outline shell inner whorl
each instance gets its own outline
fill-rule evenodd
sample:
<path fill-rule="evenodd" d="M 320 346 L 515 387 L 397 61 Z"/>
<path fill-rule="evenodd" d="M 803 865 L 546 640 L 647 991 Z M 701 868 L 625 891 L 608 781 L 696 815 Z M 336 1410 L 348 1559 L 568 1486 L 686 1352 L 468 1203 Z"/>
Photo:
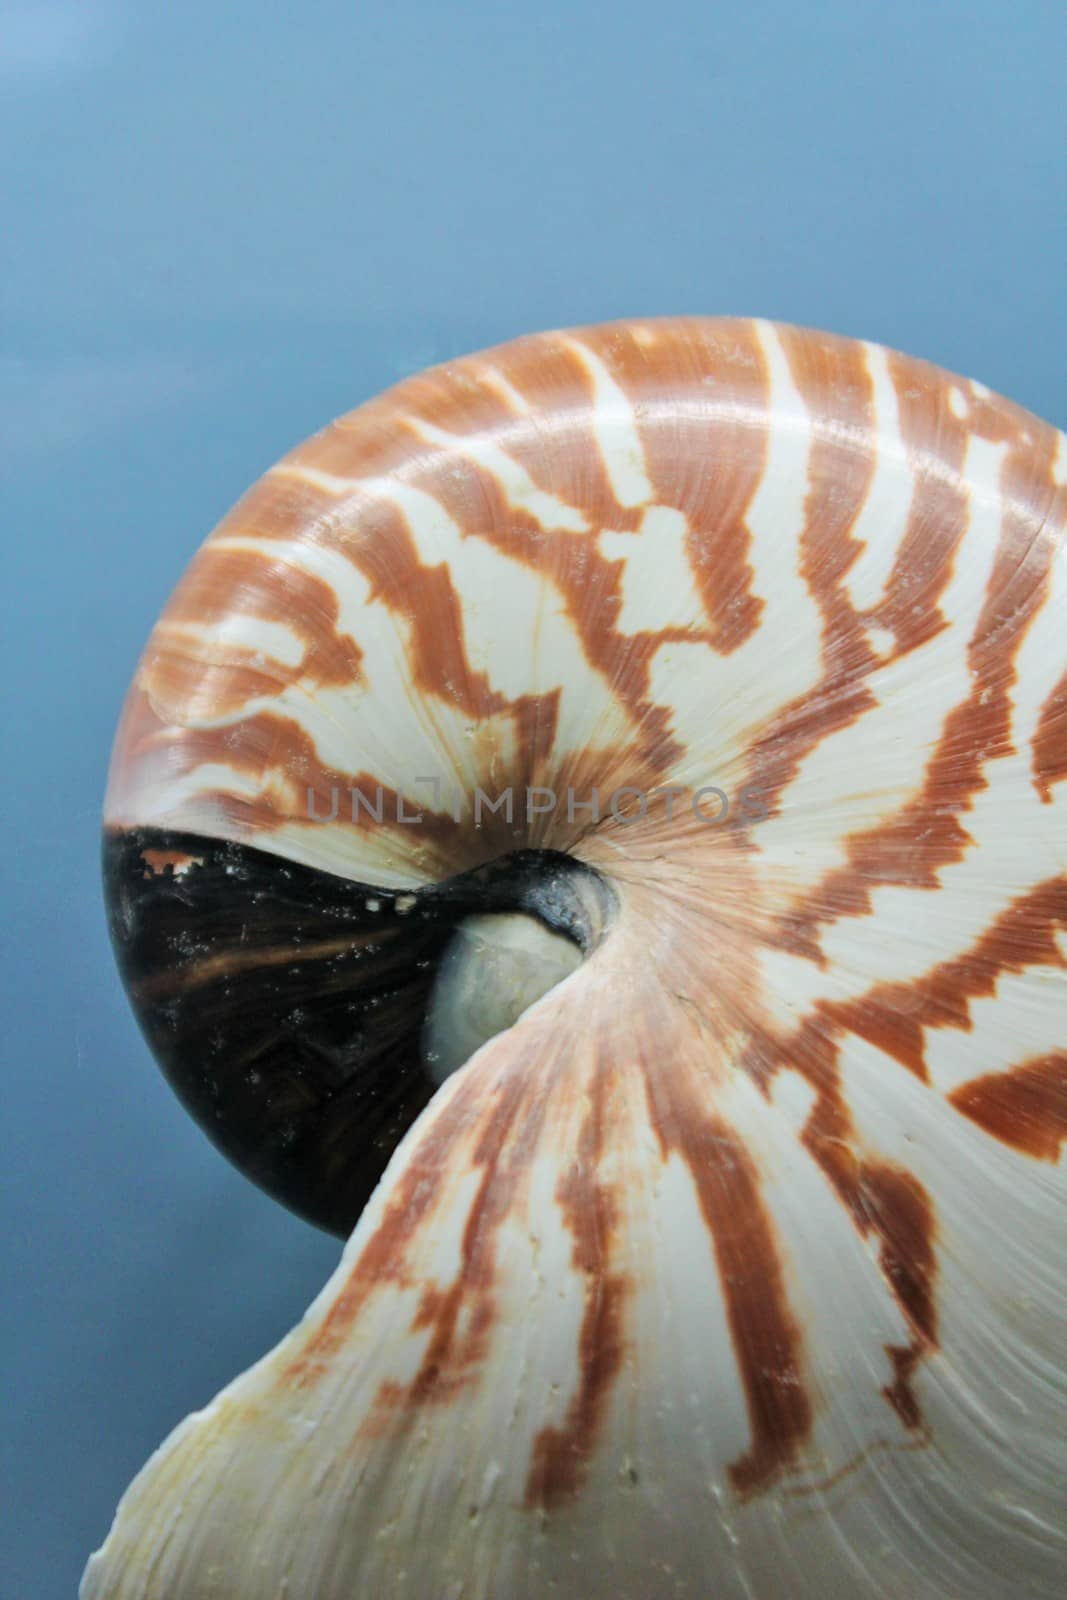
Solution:
<path fill-rule="evenodd" d="M 423 1030 L 423 1052 L 431 1078 L 439 1084 L 461 1067 L 482 1045 L 512 1025 L 532 1005 L 572 973 L 599 942 L 610 919 L 613 893 L 606 881 L 590 869 L 557 852 L 524 852 L 467 877 L 483 882 L 492 901 L 499 902 L 514 894 L 520 910 L 496 910 L 471 916 L 459 925 L 441 959 Z M 454 888 L 462 896 L 467 880 L 462 878 Z"/>

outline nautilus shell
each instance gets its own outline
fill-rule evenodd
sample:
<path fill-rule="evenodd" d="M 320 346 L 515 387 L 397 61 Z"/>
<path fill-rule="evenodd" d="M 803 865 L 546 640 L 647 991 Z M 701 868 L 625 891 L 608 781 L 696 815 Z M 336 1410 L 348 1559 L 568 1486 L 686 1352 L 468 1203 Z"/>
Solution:
<path fill-rule="evenodd" d="M 1067 1028 L 1067 439 L 979 385 L 873 346 L 765 323 L 692 319 L 638 322 L 528 338 L 412 378 L 319 433 L 264 476 L 203 545 L 151 636 L 121 721 L 106 804 L 105 864 L 113 940 L 143 1031 L 185 1104 L 241 1169 L 306 1216 L 350 1236 L 338 1271 L 283 1343 L 173 1432 L 133 1483 L 83 1581 L 83 1600 L 731 1600 L 1047 1596 L 1065 1592 Z"/>

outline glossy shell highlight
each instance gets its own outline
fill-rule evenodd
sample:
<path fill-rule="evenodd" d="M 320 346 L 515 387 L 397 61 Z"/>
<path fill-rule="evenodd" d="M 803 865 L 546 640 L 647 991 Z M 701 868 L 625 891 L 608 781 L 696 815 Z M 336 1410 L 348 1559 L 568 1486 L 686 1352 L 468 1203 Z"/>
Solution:
<path fill-rule="evenodd" d="M 978 385 L 874 346 L 764 323 L 686 319 L 537 335 L 413 378 L 329 427 L 271 469 L 197 554 L 147 645 L 119 731 L 105 811 L 113 936 L 142 1024 L 176 1087 L 220 1144 L 271 1190 L 327 1226 L 355 1226 L 336 1274 L 284 1342 L 171 1435 L 133 1483 L 83 1581 L 82 1600 L 350 1600 L 356 1593 L 433 1600 L 591 1600 L 1058 1596 L 1065 1579 L 1065 1207 L 1067 928 L 1067 440 Z M 583 963 L 436 1090 L 417 1054 L 422 1014 L 447 941 L 468 916 L 520 908 L 579 943 Z M 520 795 L 517 821 L 472 799 Z M 347 805 L 352 791 L 384 801 L 381 821 Z"/>

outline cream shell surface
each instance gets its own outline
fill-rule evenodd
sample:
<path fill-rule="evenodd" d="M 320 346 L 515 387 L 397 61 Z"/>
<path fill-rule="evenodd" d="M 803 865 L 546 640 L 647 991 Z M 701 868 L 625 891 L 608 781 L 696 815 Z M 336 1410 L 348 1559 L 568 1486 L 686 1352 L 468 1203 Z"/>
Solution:
<path fill-rule="evenodd" d="M 203 545 L 151 636 L 122 716 L 106 804 L 105 858 L 114 943 L 139 1019 L 171 1082 L 222 1148 L 284 1201 L 349 1237 L 339 1269 L 287 1339 L 170 1435 L 133 1483 L 82 1582 L 82 1600 L 708 1600 L 1057 1597 L 1065 1588 L 1067 983 L 1067 439 L 975 383 L 874 346 L 766 323 L 684 318 L 534 336 L 417 376 L 326 428 L 269 471 Z M 500 912 L 529 916 L 580 949 L 578 965 L 439 1083 L 425 1057 L 425 1023 L 455 942 Z"/>

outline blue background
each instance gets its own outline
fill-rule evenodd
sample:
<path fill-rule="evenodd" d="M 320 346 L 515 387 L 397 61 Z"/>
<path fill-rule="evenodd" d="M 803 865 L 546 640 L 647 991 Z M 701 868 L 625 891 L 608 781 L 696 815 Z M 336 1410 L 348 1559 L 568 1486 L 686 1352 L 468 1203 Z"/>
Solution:
<path fill-rule="evenodd" d="M 121 1490 L 170 1428 L 258 1356 L 294 1322 L 336 1261 L 339 1246 L 285 1214 L 230 1171 L 179 1109 L 149 1060 L 113 971 L 98 887 L 98 819 L 110 740 L 123 693 L 151 623 L 198 542 L 244 488 L 283 451 L 332 417 L 418 367 L 531 329 L 637 314 L 751 312 L 873 338 L 977 377 L 1062 426 L 1067 420 L 1064 344 L 1067 10 L 1060 1 L 841 3 L 432 3 L 263 5 L 134 0 L 0 0 L 0 156 L 3 162 L 0 365 L 5 684 L 4 1119 L 6 1232 L 1 1600 L 69 1600 L 86 1556 L 103 1538 Z"/>

